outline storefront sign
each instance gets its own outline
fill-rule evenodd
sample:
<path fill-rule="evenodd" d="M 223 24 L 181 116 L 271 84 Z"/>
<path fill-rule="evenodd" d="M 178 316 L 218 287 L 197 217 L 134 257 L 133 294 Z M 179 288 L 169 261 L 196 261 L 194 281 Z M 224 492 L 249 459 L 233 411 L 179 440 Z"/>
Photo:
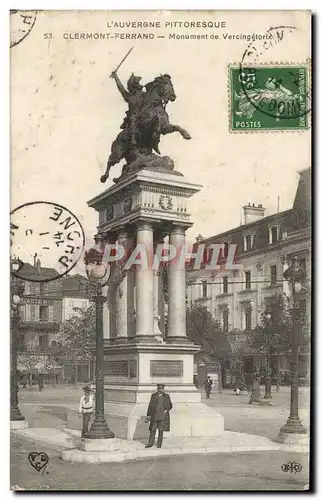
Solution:
<path fill-rule="evenodd" d="M 152 377 L 162 376 L 175 377 L 183 377 L 183 361 L 177 360 L 170 361 L 166 360 L 160 361 L 150 361 L 150 373 Z"/>
<path fill-rule="evenodd" d="M 25 297 L 21 297 L 20 305 L 27 304 L 29 304 L 43 306 L 48 306 L 53 305 L 53 301 L 48 299 L 37 298 Z"/>

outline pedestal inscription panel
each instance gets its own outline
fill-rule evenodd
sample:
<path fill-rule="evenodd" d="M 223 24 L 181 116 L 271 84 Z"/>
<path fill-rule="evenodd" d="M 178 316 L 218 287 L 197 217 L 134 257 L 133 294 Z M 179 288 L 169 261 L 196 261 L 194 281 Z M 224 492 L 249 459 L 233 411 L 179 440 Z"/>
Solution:
<path fill-rule="evenodd" d="M 135 378 L 137 375 L 137 360 L 115 360 L 111 361 L 104 361 L 104 376 L 123 376 L 131 378 Z"/>
<path fill-rule="evenodd" d="M 175 361 L 176 360 L 159 360 L 155 361 L 150 361 L 150 373 L 151 377 L 160 376 L 179 377 L 183 377 L 183 361 L 179 360 Z"/>

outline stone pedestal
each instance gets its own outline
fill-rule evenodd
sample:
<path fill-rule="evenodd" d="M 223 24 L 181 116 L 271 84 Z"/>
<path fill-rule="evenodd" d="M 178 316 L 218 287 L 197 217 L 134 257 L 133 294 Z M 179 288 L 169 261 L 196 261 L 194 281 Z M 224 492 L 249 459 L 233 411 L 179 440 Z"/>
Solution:
<path fill-rule="evenodd" d="M 291 433 L 284 433 L 280 432 L 279 435 L 273 440 L 276 442 L 285 444 L 289 446 L 298 446 L 296 445 L 305 446 L 309 446 L 309 435 L 307 434 Z"/>
<path fill-rule="evenodd" d="M 149 424 L 144 423 L 151 394 L 155 391 L 157 383 L 165 383 L 165 392 L 169 393 L 173 404 L 173 409 L 170 413 L 171 419 L 171 431 L 165 435 L 178 437 L 187 436 L 211 436 L 222 433 L 224 429 L 224 418 L 211 408 L 201 402 L 201 394 L 195 387 L 193 383 L 193 371 L 194 355 L 198 350 L 197 346 L 188 343 L 172 344 L 165 343 L 161 344 L 154 343 L 134 344 L 106 346 L 105 351 L 105 404 L 106 418 L 110 427 L 118 438 L 135 439 L 147 438 Z"/>
<path fill-rule="evenodd" d="M 10 429 L 13 430 L 20 430 L 28 428 L 28 422 L 25 420 L 19 420 L 15 421 L 10 421 Z"/>
<path fill-rule="evenodd" d="M 134 243 L 132 253 L 136 258 L 134 269 L 134 286 L 128 287 L 128 269 L 123 261 L 123 280 L 113 290 L 117 300 L 109 300 L 109 317 L 116 316 L 115 333 L 110 330 L 111 322 L 106 320 L 104 327 L 104 375 L 105 415 L 109 426 L 117 438 L 124 438 L 129 440 L 147 438 L 149 425 L 145 421 L 149 400 L 158 383 L 165 383 L 165 390 L 171 397 L 173 408 L 170 413 L 171 429 L 166 435 L 179 437 L 198 436 L 208 437 L 223 433 L 225 420 L 213 409 L 202 403 L 200 393 L 193 384 L 194 355 L 200 349 L 186 338 L 186 291 L 184 257 L 182 266 L 181 252 L 185 249 L 185 231 L 192 225 L 187 205 L 188 199 L 202 187 L 188 182 L 180 175 L 147 170 L 142 170 L 123 179 L 87 203 L 99 212 L 98 234 L 106 241 L 120 241 L 130 235 Z M 165 308 L 161 301 L 163 294 L 159 294 L 159 268 L 155 262 L 155 253 L 164 260 L 162 252 L 156 250 L 159 241 L 166 237 L 176 250 L 176 258 L 168 262 L 168 332 L 164 331 L 165 320 L 164 315 Z"/>

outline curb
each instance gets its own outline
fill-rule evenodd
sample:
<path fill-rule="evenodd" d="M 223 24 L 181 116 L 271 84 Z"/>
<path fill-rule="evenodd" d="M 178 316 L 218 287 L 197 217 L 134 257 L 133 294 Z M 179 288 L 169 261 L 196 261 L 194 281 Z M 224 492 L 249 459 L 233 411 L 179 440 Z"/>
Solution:
<path fill-rule="evenodd" d="M 106 452 L 86 452 L 76 449 L 71 449 L 63 450 L 61 454 L 62 460 L 77 463 L 103 463 L 124 462 L 128 462 L 133 460 L 151 458 L 156 459 L 171 456 L 185 455 L 234 453 L 256 452 L 273 451 L 281 451 L 281 446 L 274 447 L 261 445 L 263 446 L 234 446 L 203 448 L 186 448 L 182 449 L 176 448 L 169 448 L 145 450 L 145 449 L 135 451 L 114 453 Z"/>
<path fill-rule="evenodd" d="M 37 446 L 44 446 L 54 451 L 61 453 L 63 449 L 64 450 L 66 449 L 67 450 L 74 449 L 74 445 L 70 445 L 70 447 L 64 447 L 63 445 L 59 444 L 37 437 L 25 435 L 20 432 L 12 431 L 11 431 L 13 435 L 23 441 L 23 440 L 27 441 L 31 444 L 33 444 Z"/>

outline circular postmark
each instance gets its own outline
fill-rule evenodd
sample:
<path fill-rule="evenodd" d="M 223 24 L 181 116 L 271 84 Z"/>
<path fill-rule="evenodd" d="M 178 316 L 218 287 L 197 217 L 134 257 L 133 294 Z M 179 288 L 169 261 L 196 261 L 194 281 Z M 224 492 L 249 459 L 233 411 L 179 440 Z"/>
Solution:
<path fill-rule="evenodd" d="M 28 35 L 32 29 L 36 21 L 37 11 L 33 10 L 10 10 L 10 47 L 13 47 L 23 41 Z"/>
<path fill-rule="evenodd" d="M 83 229 L 77 217 L 66 208 L 59 204 L 42 201 L 37 201 L 24 204 L 14 209 L 11 213 L 10 229 L 11 239 L 11 254 L 15 259 L 18 268 L 12 272 L 15 276 L 27 281 L 38 282 L 46 282 L 55 280 L 63 276 L 73 269 L 82 256 L 85 243 L 85 237 Z"/>
<path fill-rule="evenodd" d="M 247 119 L 251 119 L 256 111 L 275 121 L 289 120 L 294 128 L 306 128 L 307 124 L 306 115 L 311 111 L 311 94 L 308 64 L 282 63 L 262 63 L 262 57 L 271 49 L 282 42 L 289 35 L 296 32 L 297 28 L 293 26 L 270 27 L 265 34 L 258 39 L 254 37 L 244 52 L 239 66 L 238 77 L 239 87 L 234 96 L 238 104 L 238 115 Z"/>

